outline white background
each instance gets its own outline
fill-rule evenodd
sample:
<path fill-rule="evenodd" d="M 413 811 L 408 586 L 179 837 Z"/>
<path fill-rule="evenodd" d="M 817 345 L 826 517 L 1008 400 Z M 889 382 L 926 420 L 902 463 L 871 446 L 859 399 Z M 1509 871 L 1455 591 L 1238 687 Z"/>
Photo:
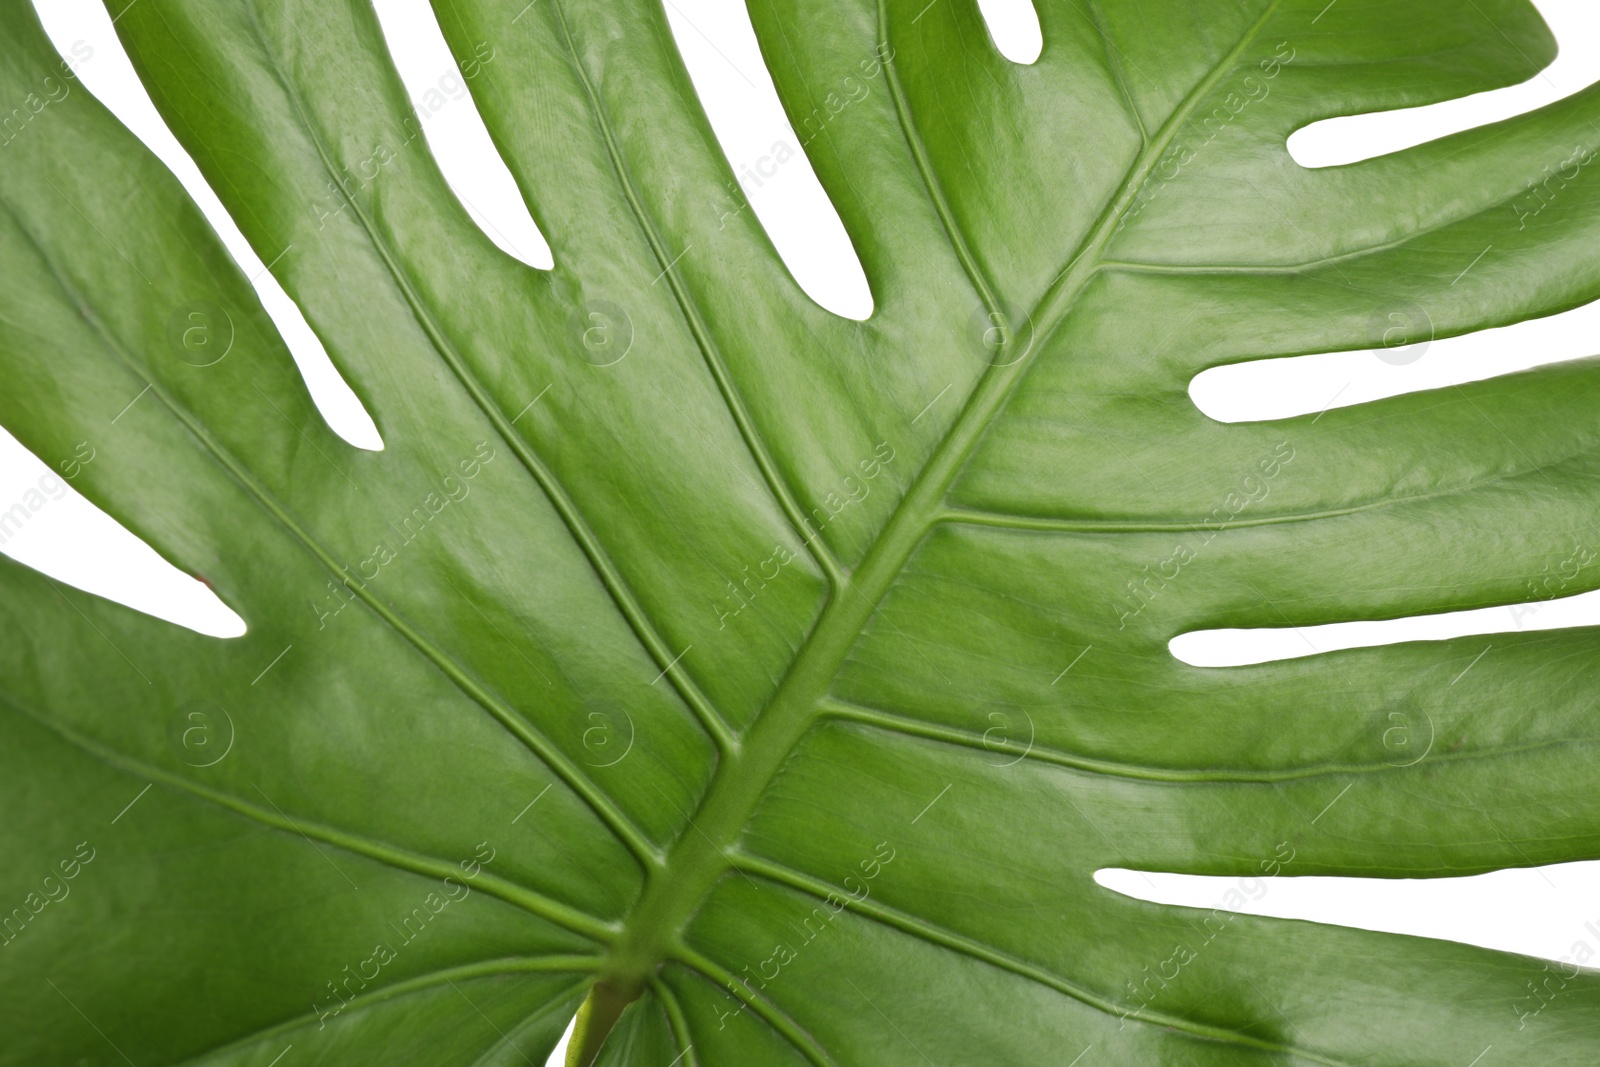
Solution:
<path fill-rule="evenodd" d="M 847 238 L 782 113 L 739 0 L 665 0 L 677 40 L 743 190 L 799 282 L 823 307 L 859 319 L 871 314 L 871 294 Z M 1464 878 L 1418 881 L 1279 877 L 1242 911 L 1438 937 L 1558 959 L 1570 958 L 1581 941 L 1600 958 L 1600 862 Z M 1191 391 L 1202 411 L 1224 421 L 1282 417 L 1495 375 L 1600 350 L 1600 304 L 1534 323 L 1433 343 L 1402 364 L 1366 351 L 1222 368 L 1200 375 Z M 88 503 L 9 436 L 0 430 L 0 514 L 38 488 L 48 501 L 0 551 L 73 585 L 220 638 L 241 634 L 247 622 Z M 319 405 L 332 426 L 356 447 L 382 447 L 374 425 L 330 364 L 296 309 L 253 254 L 155 112 L 124 55 L 100 0 L 36 0 L 47 29 L 64 54 L 80 41 L 94 52 L 78 69 L 79 79 L 165 160 L 207 212 L 286 335 Z M 376 0 L 393 52 L 451 185 L 493 240 L 528 263 L 548 267 L 551 254 L 497 158 L 424 0 Z M 1432 107 L 1324 122 L 1295 134 L 1288 147 L 1303 166 L 1327 166 L 1368 158 L 1542 106 L 1582 88 L 1600 74 L 1600 11 L 1592 0 L 1536 0 L 1563 46 L 1558 63 L 1524 85 Z M 1189 662 L 1217 666 L 1289 657 L 1356 645 L 1600 623 L 1600 595 L 1592 594 L 1515 611 L 1506 608 L 1419 619 L 1270 632 L 1184 635 L 1173 652 Z M 1111 871 L 1100 874 L 1102 883 L 1144 899 L 1216 907 L 1235 880 Z M 1039 53 L 1039 29 L 1028 0 L 979 0 L 997 45 L 1009 59 L 1029 62 Z M 779 145 L 795 157 L 774 166 Z"/>

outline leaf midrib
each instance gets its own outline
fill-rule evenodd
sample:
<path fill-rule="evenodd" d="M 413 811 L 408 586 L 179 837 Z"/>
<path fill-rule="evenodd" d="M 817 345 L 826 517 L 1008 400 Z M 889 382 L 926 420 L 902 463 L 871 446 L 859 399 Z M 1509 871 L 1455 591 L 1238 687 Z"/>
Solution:
<path fill-rule="evenodd" d="M 692 821 L 696 833 L 685 832 L 668 851 L 665 863 L 647 870 L 645 893 L 627 920 L 604 975 L 610 980 L 635 980 L 638 987 L 655 981 L 654 969 L 670 957 L 693 966 L 692 954 L 679 940 L 685 924 L 733 863 L 733 846 L 779 768 L 820 716 L 819 702 L 831 686 L 838 669 L 919 544 L 940 519 L 948 490 L 1030 366 L 1032 349 L 1022 360 L 985 371 L 948 433 L 921 470 L 858 569 L 835 584 L 821 614 L 773 696 L 744 738 L 732 740 Z M 1045 345 L 1098 271 L 1098 257 L 1151 173 L 1197 105 L 1236 64 L 1282 3 L 1271 0 L 1247 33 L 1187 95 L 1153 140 L 1149 138 L 1092 231 L 1047 289 L 1032 315 L 1039 321 L 1035 345 Z M 999 309 L 991 284 L 983 277 L 933 179 L 925 151 L 901 112 L 907 140 L 968 276 L 990 310 Z M 464 369 L 364 216 L 360 220 L 441 354 L 493 421 L 496 412 Z M 525 454 L 519 436 L 495 424 L 536 478 L 543 464 Z M 718 374 L 718 385 L 736 418 L 742 410 L 736 393 Z M 1216 1035 L 1183 1020 L 1161 1022 L 1237 1041 L 1245 1035 Z M 554 498 L 560 490 L 549 471 L 550 484 L 538 479 Z M 280 72 L 279 76 L 298 109 L 302 104 Z M 319 139 L 316 145 L 326 167 L 328 156 Z M 716 376 L 715 359 L 701 347 Z M 786 504 L 781 481 L 773 489 Z M 302 108 L 303 126 L 316 138 Z"/>
<path fill-rule="evenodd" d="M 1033 353 L 1048 342 L 1098 269 L 1097 259 L 1145 182 L 1196 107 L 1235 66 L 1283 2 L 1272 0 L 1241 39 L 1187 95 L 1137 157 L 1089 235 L 1053 281 L 1029 318 L 1037 324 L 1033 348 L 1015 363 L 991 366 L 982 376 L 949 431 L 926 462 L 862 562 L 831 597 L 768 704 L 728 759 L 720 764 L 688 831 L 674 844 L 661 871 L 648 874 L 645 893 L 625 923 L 622 939 L 613 947 L 605 979 L 623 990 L 638 989 L 661 962 L 692 956 L 680 941 L 685 927 L 722 876 L 732 869 L 732 849 L 780 767 L 823 713 L 822 702 L 842 662 L 922 539 L 940 521 L 950 486 L 1031 365 Z M 998 304 L 939 192 L 914 131 L 906 125 L 905 134 L 954 247 L 975 288 L 994 311 Z M 893 60 L 885 62 L 894 85 Z M 1162 1025 L 1184 1026 L 1178 1019 Z"/>

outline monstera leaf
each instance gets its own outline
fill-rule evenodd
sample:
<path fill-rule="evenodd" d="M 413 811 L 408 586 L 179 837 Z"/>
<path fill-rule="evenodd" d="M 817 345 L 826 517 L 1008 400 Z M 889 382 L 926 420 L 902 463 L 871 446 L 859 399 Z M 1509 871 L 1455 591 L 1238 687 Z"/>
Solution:
<path fill-rule="evenodd" d="M 1218 425 L 1194 409 L 1186 383 L 1216 364 L 1378 345 L 1398 320 L 1450 335 L 1555 312 L 1600 296 L 1600 93 L 1364 164 L 1310 172 L 1285 152 L 1290 132 L 1325 116 L 1420 105 L 1530 78 L 1556 47 L 1526 0 L 1040 0 L 1043 55 L 1022 67 L 995 52 L 973 0 L 762 0 L 751 15 L 795 129 L 855 243 L 877 302 L 866 322 L 831 316 L 799 291 L 735 190 L 655 0 L 451 0 L 436 11 L 485 121 L 555 253 L 548 273 L 511 259 L 474 226 L 429 156 L 371 8 L 360 0 L 117 0 L 115 23 L 158 107 L 375 418 L 386 448 L 354 450 L 324 426 L 251 286 L 170 175 L 75 82 L 24 0 L 3 0 L 0 83 L 10 113 L 0 154 L 0 421 L 88 496 L 242 614 L 248 634 L 215 640 L 2 565 L 0 1062 L 11 1064 L 538 1065 L 582 1004 L 573 1062 L 651 1065 L 1187 1064 L 1592 1065 L 1600 1042 L 1592 974 L 1460 945 L 1136 902 L 1094 882 L 1106 866 L 1265 878 L 1317 874 L 1423 878 L 1600 856 L 1600 795 L 1593 789 L 1595 636 L 1572 630 L 1461 641 L 1373 648 L 1235 669 L 1196 669 L 1171 657 L 1171 637 L 1207 627 L 1283 627 L 1515 603 L 1594 587 L 1600 366 L 1588 361 L 1274 423 Z"/>

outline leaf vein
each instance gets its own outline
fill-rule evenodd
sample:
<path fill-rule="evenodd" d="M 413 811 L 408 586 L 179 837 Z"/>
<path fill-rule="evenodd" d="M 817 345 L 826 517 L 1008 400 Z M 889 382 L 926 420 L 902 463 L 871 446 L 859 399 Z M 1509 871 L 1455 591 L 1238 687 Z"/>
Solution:
<path fill-rule="evenodd" d="M 349 1003 L 366 1007 L 443 986 L 453 981 L 523 973 L 586 972 L 594 969 L 598 960 L 586 957 L 512 957 L 447 968 L 353 996 Z M 171 1067 L 200 1067 L 220 1056 L 243 1050 L 264 1040 L 287 1034 L 308 1025 L 320 1017 L 314 1012 L 278 1023 L 235 1039 L 173 1065 Z"/>
<path fill-rule="evenodd" d="M 830 698 L 823 705 L 827 716 L 895 734 L 1047 763 L 1094 775 L 1165 784 L 1277 785 L 1324 778 L 1390 774 L 1415 768 L 1419 764 L 1366 763 L 1320 764 L 1274 769 L 1209 767 L 1179 768 L 1095 759 L 1046 746 L 994 740 L 974 732 Z M 1600 737 L 1567 737 L 1532 743 L 1435 754 L 1426 760 L 1428 766 L 1479 761 L 1599 742 Z"/>
<path fill-rule="evenodd" d="M 821 714 L 820 704 L 859 635 L 923 538 L 938 520 L 949 486 L 1031 363 L 1025 359 L 1008 365 L 992 365 L 983 375 L 949 431 L 920 471 L 847 586 L 856 596 L 831 598 L 813 627 L 778 688 L 749 731 L 741 754 L 720 764 L 695 816 L 696 835 L 681 835 L 669 853 L 665 869 L 678 871 L 677 879 L 652 876 L 625 926 L 622 947 L 639 958 L 658 958 L 683 949 L 680 935 L 689 915 L 731 865 L 734 843 L 772 780 Z M 1041 343 L 1068 313 L 1094 269 L 1092 262 L 1177 132 L 1201 99 L 1231 70 L 1284 0 L 1270 0 L 1250 29 L 1186 97 L 1128 173 L 1118 193 L 1107 204 L 1096 227 L 1045 294 L 1038 307 Z M 880 33 L 885 9 L 879 0 Z"/>
<path fill-rule="evenodd" d="M 691 949 L 683 948 L 678 957 L 678 962 L 698 973 L 704 978 L 727 989 L 755 1011 L 761 1019 L 816 1067 L 841 1067 L 838 1063 L 797 1023 L 768 998 L 759 994 L 736 976 L 707 957 Z"/>
<path fill-rule="evenodd" d="M 868 899 L 861 899 L 826 882 L 783 865 L 746 853 L 737 853 L 734 865 L 745 873 L 759 876 L 826 902 L 831 899 L 844 899 L 847 908 L 879 923 L 951 951 L 959 953 L 1045 987 L 1102 1012 L 1156 1026 L 1178 1030 L 1198 1038 L 1265 1051 L 1292 1055 L 1329 1067 L 1356 1067 L 1351 1064 L 1298 1047 L 1256 1038 L 1235 1029 L 1198 1022 L 1187 1017 L 1141 1008 L 1129 1008 L 1050 971 L 919 917 Z"/>
<path fill-rule="evenodd" d="M 651 248 L 708 369 L 739 432 L 776 501 L 836 590 L 843 582 L 843 574 L 835 556 L 814 532 L 792 491 L 778 469 L 772 453 L 754 423 L 695 302 L 671 268 L 682 255 L 672 258 L 646 211 L 626 167 L 610 121 L 573 40 L 561 0 L 551 0 L 553 10 L 575 70 L 587 96 L 597 126 L 629 208 Z"/>
<path fill-rule="evenodd" d="M 371 594 L 365 583 L 344 586 L 363 601 L 375 615 L 425 656 L 468 697 L 478 704 L 567 784 L 647 868 L 658 860 L 657 850 L 631 820 L 539 730 L 475 680 L 458 662 L 407 624 L 389 604 Z M 341 568 L 330 552 L 304 530 L 281 502 L 184 407 L 138 365 L 73 286 L 42 243 L 2 195 L 0 209 L 5 209 L 46 265 L 68 301 L 89 321 L 101 342 L 139 381 L 144 381 L 163 406 L 193 435 L 207 458 L 230 476 L 337 580 L 344 581 Z"/>
<path fill-rule="evenodd" d="M 430 344 L 543 491 L 643 647 L 659 665 L 719 748 L 724 751 L 732 744 L 732 734 L 723 718 L 700 690 L 647 618 L 635 595 L 570 496 L 497 405 L 439 325 L 386 242 L 382 240 L 362 204 L 338 180 L 339 173 L 295 85 L 282 70 L 277 57 L 260 26 L 253 0 L 247 4 L 253 28 L 277 79 L 295 109 L 304 132 L 314 146 L 322 166 L 351 207 L 373 247 L 411 309 Z"/>
<path fill-rule="evenodd" d="M 461 877 L 460 869 L 453 863 L 346 830 L 268 810 L 226 791 L 196 783 L 107 745 L 26 706 L 10 694 L 0 690 L 0 706 L 44 728 L 106 766 L 133 776 L 153 780 L 172 790 L 186 793 L 283 833 L 318 841 L 408 874 L 437 878 Z M 615 938 L 615 926 L 520 884 L 481 872 L 475 880 L 483 891 L 555 925 L 606 945 Z"/>

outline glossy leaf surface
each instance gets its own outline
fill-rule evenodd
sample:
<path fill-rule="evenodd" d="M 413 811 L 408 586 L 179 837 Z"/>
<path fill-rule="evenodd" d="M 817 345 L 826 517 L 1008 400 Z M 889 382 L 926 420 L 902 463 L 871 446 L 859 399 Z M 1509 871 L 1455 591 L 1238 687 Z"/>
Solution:
<path fill-rule="evenodd" d="M 611 1065 L 1344 1064 L 1594 1063 L 1595 979 L 1456 944 L 1139 903 L 1095 884 L 1103 866 L 1241 876 L 1439 876 L 1600 856 L 1600 800 L 1591 786 L 1595 635 L 1582 629 L 1480 640 L 1380 647 L 1228 670 L 1185 667 L 1166 642 L 1196 628 L 1297 626 L 1513 603 L 1593 589 L 1600 366 L 1587 361 L 1280 422 L 1221 426 L 1193 408 L 1188 380 L 1218 363 L 1387 345 L 1396 327 L 1444 336 L 1552 313 L 1600 297 L 1600 93 L 1353 167 L 1305 171 L 1284 150 L 1290 132 L 1318 118 L 1429 103 L 1530 78 L 1555 45 L 1526 0 L 1040 0 L 1041 57 L 1021 67 L 993 50 L 974 0 L 760 0 L 751 13 L 778 90 L 872 282 L 876 310 L 864 323 L 828 315 L 803 296 L 740 200 L 654 1 L 454 0 L 435 9 L 484 119 L 555 255 L 549 273 L 510 259 L 476 228 L 431 159 L 370 7 L 358 0 L 141 0 L 112 14 L 152 98 L 378 423 L 384 451 L 350 449 L 324 425 L 248 283 L 171 176 L 66 73 L 25 0 L 0 0 L 0 100 L 24 102 L 0 149 L 0 421 L 51 466 L 94 448 L 72 484 L 245 617 L 244 638 L 208 639 L 0 564 L 0 914 L 0 1064 L 540 1064 L 597 980 L 593 1020 L 633 997 L 598 1056 Z"/>

